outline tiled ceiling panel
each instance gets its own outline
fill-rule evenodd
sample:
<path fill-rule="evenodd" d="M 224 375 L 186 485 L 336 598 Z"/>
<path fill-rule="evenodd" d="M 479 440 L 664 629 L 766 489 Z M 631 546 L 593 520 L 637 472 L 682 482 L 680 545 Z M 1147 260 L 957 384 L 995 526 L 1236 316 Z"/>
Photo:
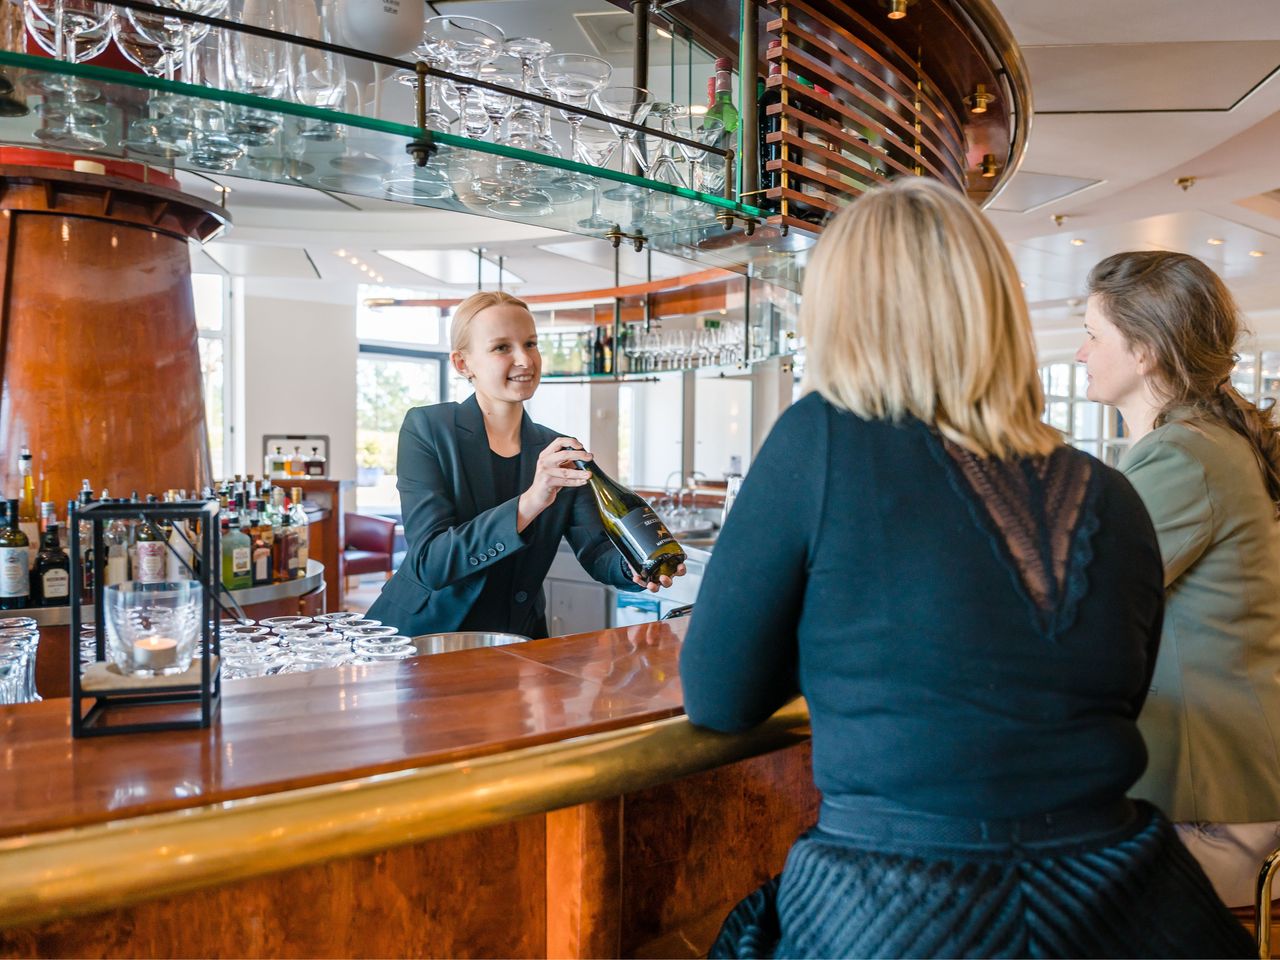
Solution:
<path fill-rule="evenodd" d="M 1053 175 L 1020 170 L 1000 193 L 991 209 L 1000 211 L 1021 213 L 1072 195 L 1102 181 L 1074 177 Z"/>
<path fill-rule="evenodd" d="M 1199 110 L 1228 109 L 1280 65 L 1280 41 L 1260 41 L 1068 45 L 1023 47 L 1034 90 L 1036 112 Z"/>

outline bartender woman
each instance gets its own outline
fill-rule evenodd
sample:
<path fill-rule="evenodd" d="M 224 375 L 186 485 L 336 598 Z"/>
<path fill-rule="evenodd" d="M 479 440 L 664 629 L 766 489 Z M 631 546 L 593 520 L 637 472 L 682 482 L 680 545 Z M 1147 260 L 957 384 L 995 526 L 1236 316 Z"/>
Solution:
<path fill-rule="evenodd" d="M 599 582 L 625 590 L 660 589 L 639 579 L 605 535 L 591 491 L 583 489 L 590 475 L 565 458 L 592 460 L 579 442 L 533 422 L 522 407 L 539 386 L 541 363 L 534 321 L 524 302 L 502 292 L 477 292 L 457 306 L 451 326 L 451 364 L 474 386 L 474 395 L 463 403 L 448 402 L 410 409 L 400 430 L 397 470 L 407 544 L 406 558 L 367 614 L 397 628 L 406 636 L 460 630 L 511 632 L 535 638 L 548 636 L 542 585 L 563 536 L 567 537 L 584 569 Z M 661 586 L 671 586 L 671 578 L 661 577 Z"/>

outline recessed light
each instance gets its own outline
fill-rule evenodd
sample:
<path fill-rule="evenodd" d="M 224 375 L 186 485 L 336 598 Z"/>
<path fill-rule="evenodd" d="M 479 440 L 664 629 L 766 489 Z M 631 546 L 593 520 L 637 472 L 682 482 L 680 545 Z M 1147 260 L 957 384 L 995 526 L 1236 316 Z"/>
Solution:
<path fill-rule="evenodd" d="M 359 263 L 358 258 L 353 256 L 349 258 L 349 263 L 355 265 Z"/>
<path fill-rule="evenodd" d="M 1074 238 L 1069 242 L 1075 246 L 1082 246 L 1087 242 L 1081 238 Z"/>
<path fill-rule="evenodd" d="M 1260 257 L 1265 256 L 1265 252 L 1260 250 L 1251 250 L 1248 254 L 1252 257 Z"/>
<path fill-rule="evenodd" d="M 347 255 L 345 249 L 340 249 L 336 251 L 336 256 L 344 259 Z"/>
<path fill-rule="evenodd" d="M 1207 239 L 1207 243 L 1211 245 L 1221 245 L 1225 242 L 1222 238 L 1212 237 Z"/>

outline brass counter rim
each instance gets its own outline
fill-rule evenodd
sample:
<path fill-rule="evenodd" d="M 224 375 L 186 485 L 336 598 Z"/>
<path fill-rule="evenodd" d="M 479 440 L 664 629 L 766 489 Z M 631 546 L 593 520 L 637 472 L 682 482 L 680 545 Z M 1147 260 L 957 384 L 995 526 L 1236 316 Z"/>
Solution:
<path fill-rule="evenodd" d="M 683 715 L 484 757 L 393 772 L 191 808 L 0 840 L 0 929 L 124 907 L 147 900 L 472 830 L 640 789 L 802 743 L 809 738 L 807 704 L 798 697 L 754 730 L 733 736 L 697 729 Z"/>

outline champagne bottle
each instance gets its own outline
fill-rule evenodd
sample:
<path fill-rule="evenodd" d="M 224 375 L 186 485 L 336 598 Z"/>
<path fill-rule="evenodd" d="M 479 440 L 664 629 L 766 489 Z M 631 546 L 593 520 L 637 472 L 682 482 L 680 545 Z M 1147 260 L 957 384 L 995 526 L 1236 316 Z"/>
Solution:
<path fill-rule="evenodd" d="M 649 582 L 656 582 L 660 576 L 675 577 L 677 568 L 687 559 L 684 551 L 647 502 L 633 491 L 615 481 L 592 461 L 574 460 L 576 467 L 591 472 L 589 485 L 594 495 L 605 531 L 636 575 Z"/>
<path fill-rule="evenodd" d="M 26 535 L 19 527 L 19 503 L 16 498 L 0 502 L 5 505 L 4 522 L 0 529 L 0 610 L 22 609 L 30 606 L 30 570 L 28 560 L 30 545 Z"/>

